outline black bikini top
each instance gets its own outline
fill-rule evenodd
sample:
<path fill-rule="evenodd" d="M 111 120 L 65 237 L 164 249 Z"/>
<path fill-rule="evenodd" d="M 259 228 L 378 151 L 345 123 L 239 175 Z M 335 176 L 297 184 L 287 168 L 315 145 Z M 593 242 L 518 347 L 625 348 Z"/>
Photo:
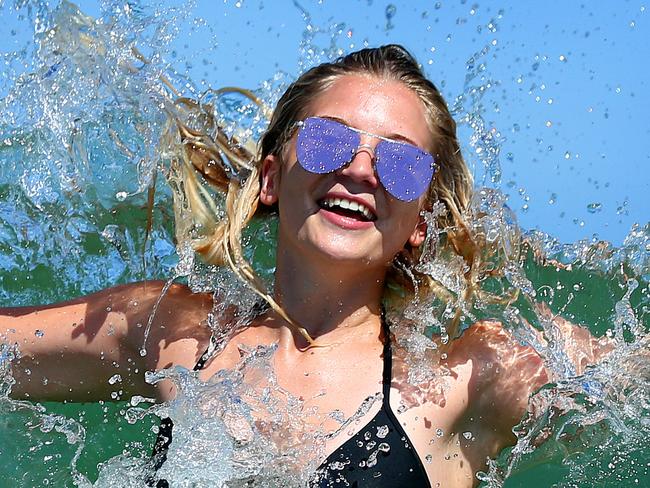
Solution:
<path fill-rule="evenodd" d="M 431 488 L 425 468 L 402 426 L 390 407 L 390 394 L 392 375 L 392 350 L 387 322 L 383 319 L 382 323 L 384 335 L 382 389 L 383 396 L 381 409 L 364 427 L 337 449 L 320 465 L 310 483 L 310 488 L 346 487 L 401 488 Z"/>
<path fill-rule="evenodd" d="M 350 488 L 431 488 L 425 468 L 402 426 L 390 407 L 390 394 L 392 375 L 392 350 L 388 325 L 382 317 L 382 324 L 384 340 L 383 357 L 382 390 L 383 397 L 381 409 L 377 413 L 365 426 L 327 457 L 310 480 L 309 488 L 345 487 Z M 153 452 L 154 470 L 158 470 L 166 460 L 168 448 L 172 439 L 173 422 L 170 418 L 162 419 Z M 203 368 L 207 359 L 205 353 L 199 360 L 193 369 L 197 371 Z M 168 488 L 168 481 L 158 479 L 155 485 L 158 488 Z M 148 484 L 154 486 L 152 478 Z"/>

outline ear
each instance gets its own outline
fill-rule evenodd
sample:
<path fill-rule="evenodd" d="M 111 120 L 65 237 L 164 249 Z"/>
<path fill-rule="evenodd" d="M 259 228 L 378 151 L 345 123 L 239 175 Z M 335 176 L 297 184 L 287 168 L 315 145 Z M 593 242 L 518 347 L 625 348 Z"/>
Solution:
<path fill-rule="evenodd" d="M 424 241 L 426 237 L 427 229 L 427 225 L 423 215 L 420 214 L 416 225 L 413 231 L 408 240 L 409 244 L 413 247 L 419 247 Z"/>
<path fill-rule="evenodd" d="M 262 163 L 261 174 L 260 201 L 266 205 L 271 206 L 278 202 L 279 195 L 279 189 L 281 169 L 281 162 L 279 157 L 274 155 L 267 155 Z"/>

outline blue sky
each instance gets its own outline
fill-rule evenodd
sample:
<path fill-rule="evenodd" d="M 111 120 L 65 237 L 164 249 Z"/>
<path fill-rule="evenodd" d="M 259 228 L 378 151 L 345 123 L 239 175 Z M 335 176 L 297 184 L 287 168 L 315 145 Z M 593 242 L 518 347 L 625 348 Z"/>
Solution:
<path fill-rule="evenodd" d="M 485 146 L 471 144 L 471 130 L 462 123 L 459 131 L 467 159 L 479 181 L 500 188 L 509 195 L 509 202 L 524 229 L 538 228 L 566 242 L 599 237 L 620 244 L 634 222 L 648 222 L 650 183 L 648 167 L 650 156 L 650 124 L 645 113 L 649 107 L 647 45 L 650 40 L 649 14 L 644 1 L 590 2 L 511 2 L 431 1 L 388 2 L 373 0 L 332 1 L 198 0 L 190 4 L 166 1 L 165 5 L 177 8 L 178 32 L 165 54 L 197 89 L 233 85 L 255 88 L 281 71 L 293 77 L 310 64 L 326 57 L 319 51 L 344 52 L 368 45 L 400 42 L 412 51 L 452 106 L 461 94 L 465 94 L 464 108 L 474 107 L 497 146 L 502 175 L 495 183 L 484 173 Z M 7 4 L 0 11 L 6 22 L 1 28 L 4 52 L 24 43 L 30 34 L 29 25 Z M 98 18 L 123 4 L 116 2 L 83 1 L 78 3 L 83 11 Z M 482 98 L 472 100 L 470 87 L 483 86 Z M 153 6 L 160 2 L 133 2 Z M 477 76 L 467 80 L 471 68 Z"/>

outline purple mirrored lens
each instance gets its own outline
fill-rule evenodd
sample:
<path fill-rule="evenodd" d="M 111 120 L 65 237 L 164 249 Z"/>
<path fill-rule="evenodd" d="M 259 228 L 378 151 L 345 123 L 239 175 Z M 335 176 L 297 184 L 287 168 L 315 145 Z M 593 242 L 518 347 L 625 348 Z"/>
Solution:
<path fill-rule="evenodd" d="M 324 118 L 310 117 L 304 121 L 297 138 L 297 157 L 300 164 L 307 171 L 320 174 L 330 173 L 342 167 L 351 161 L 356 150 L 360 143 L 360 136 L 350 128 L 338 122 Z"/>
<path fill-rule="evenodd" d="M 376 157 L 376 169 L 378 177 L 387 191 L 397 199 L 405 201 L 411 201 L 416 199 L 424 193 L 430 184 L 434 171 L 434 160 L 431 155 L 410 144 L 381 140 L 375 149 Z"/>

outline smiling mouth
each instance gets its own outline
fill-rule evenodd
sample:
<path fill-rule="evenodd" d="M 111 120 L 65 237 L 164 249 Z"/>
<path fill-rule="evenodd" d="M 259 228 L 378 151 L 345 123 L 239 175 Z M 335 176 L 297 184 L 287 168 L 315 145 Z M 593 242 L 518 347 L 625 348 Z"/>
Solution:
<path fill-rule="evenodd" d="M 337 197 L 329 197 L 321 200 L 318 203 L 321 208 L 346 217 L 368 222 L 375 221 L 377 217 L 374 214 L 368 207 L 358 202 Z"/>

